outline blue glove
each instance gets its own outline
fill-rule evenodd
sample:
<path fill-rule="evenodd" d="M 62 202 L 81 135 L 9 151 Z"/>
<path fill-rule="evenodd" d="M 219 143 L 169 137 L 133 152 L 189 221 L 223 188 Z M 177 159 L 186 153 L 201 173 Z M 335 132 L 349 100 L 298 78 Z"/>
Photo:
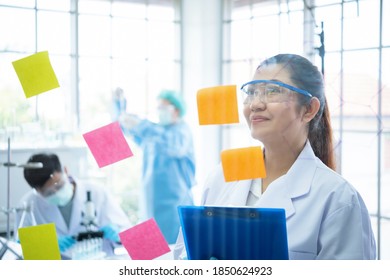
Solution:
<path fill-rule="evenodd" d="M 119 234 L 118 236 L 119 231 L 118 227 L 114 225 L 110 224 L 105 226 L 104 226 L 99 229 L 102 231 L 103 231 L 103 236 L 104 238 L 112 241 L 115 242 L 119 243 L 120 241 Z"/>
<path fill-rule="evenodd" d="M 64 252 L 76 243 L 76 241 L 73 237 L 69 236 L 62 236 L 58 238 L 58 242 L 60 250 L 60 252 Z"/>

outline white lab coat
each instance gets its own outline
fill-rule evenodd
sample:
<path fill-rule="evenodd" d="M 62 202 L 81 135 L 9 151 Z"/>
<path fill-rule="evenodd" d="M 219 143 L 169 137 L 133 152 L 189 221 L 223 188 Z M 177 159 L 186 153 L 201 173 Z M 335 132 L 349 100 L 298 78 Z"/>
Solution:
<path fill-rule="evenodd" d="M 270 208 L 284 208 L 286 212 L 289 253 L 289 259 L 376 259 L 376 246 L 367 209 L 360 195 L 346 180 L 322 163 L 315 155 L 308 141 L 301 153 L 288 172 L 270 184 L 259 200 L 253 207 Z M 245 206 L 252 180 L 245 180 L 225 183 L 221 164 L 217 169 L 211 174 L 205 184 L 202 201 L 202 205 L 225 206 Z M 184 253 L 184 246 L 182 234 L 180 232 L 174 251 L 174 257 L 177 258 Z"/>
<path fill-rule="evenodd" d="M 84 204 L 87 200 L 87 191 L 91 191 L 91 199 L 95 206 L 97 217 L 97 224 L 99 227 L 110 224 L 116 225 L 123 229 L 130 227 L 130 223 L 127 217 L 119 205 L 108 191 L 108 190 L 102 187 L 94 185 L 84 184 L 77 182 L 77 185 L 75 195 L 73 199 L 73 206 L 71 215 L 69 228 L 68 228 L 58 207 L 48 203 L 41 195 L 37 193 L 35 189 L 30 190 L 21 200 L 21 204 L 27 203 L 27 205 L 31 205 L 33 209 L 33 213 L 36 220 L 37 224 L 55 223 L 56 226 L 57 236 L 76 235 L 81 232 L 87 231 L 86 229 L 81 223 Z M 27 214 L 24 226 L 32 225 L 31 217 Z"/>

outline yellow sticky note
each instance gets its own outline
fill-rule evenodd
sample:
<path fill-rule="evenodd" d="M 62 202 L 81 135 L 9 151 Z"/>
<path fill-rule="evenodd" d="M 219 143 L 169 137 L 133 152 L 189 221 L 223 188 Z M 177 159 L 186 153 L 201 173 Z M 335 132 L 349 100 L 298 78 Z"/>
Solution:
<path fill-rule="evenodd" d="M 23 254 L 23 258 L 26 260 L 61 260 L 60 250 L 59 248 L 55 226 L 54 222 L 49 224 L 44 224 L 40 225 L 21 228 L 18 231 L 19 236 Z"/>
<path fill-rule="evenodd" d="M 206 88 L 198 90 L 197 95 L 198 114 L 199 120 L 199 125 L 220 124 L 225 124 L 238 123 L 239 121 L 237 98 L 236 87 L 235 85 L 227 85 L 225 86 L 221 86 Z"/>
<path fill-rule="evenodd" d="M 27 98 L 31 97 L 50 90 L 59 87 L 59 84 L 49 59 L 48 51 L 43 51 L 13 62 L 12 63 Z"/>
<path fill-rule="evenodd" d="M 264 162 L 263 152 L 261 147 L 248 147 L 246 148 L 241 148 L 235 149 L 225 150 L 221 152 L 221 158 L 224 176 L 226 182 L 259 178 L 266 178 L 266 172 Z"/>

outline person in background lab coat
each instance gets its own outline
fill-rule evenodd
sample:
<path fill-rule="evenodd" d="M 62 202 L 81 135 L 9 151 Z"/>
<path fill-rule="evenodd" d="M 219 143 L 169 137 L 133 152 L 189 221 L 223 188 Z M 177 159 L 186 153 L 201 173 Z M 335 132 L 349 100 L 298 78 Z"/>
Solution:
<path fill-rule="evenodd" d="M 325 95 L 322 75 L 310 61 L 298 55 L 290 54 L 279 54 L 264 61 L 257 68 L 252 81 L 243 85 L 244 99 L 243 111 L 253 138 L 264 144 L 264 159 L 267 176 L 263 179 L 247 180 L 225 183 L 222 166 L 218 165 L 205 182 L 202 200 L 202 205 L 227 206 L 243 206 L 269 208 L 284 208 L 286 212 L 289 253 L 289 259 L 376 259 L 376 246 L 367 209 L 360 195 L 348 181 L 334 171 L 335 167 L 329 111 Z M 175 247 L 174 254 L 175 258 L 181 258 L 186 255 L 181 233 Z"/>
<path fill-rule="evenodd" d="M 82 232 L 86 232 L 86 227 L 82 225 L 83 219 L 84 206 L 87 199 L 87 191 L 90 191 L 91 200 L 95 206 L 96 212 L 95 222 L 97 229 L 101 230 L 105 233 L 103 237 L 114 242 L 120 242 L 118 232 L 130 226 L 130 222 L 125 214 L 118 204 L 111 195 L 105 188 L 99 186 L 82 184 L 75 181 L 75 179 L 68 175 L 67 170 L 63 170 L 58 156 L 54 154 L 38 153 L 30 157 L 28 162 L 41 162 L 44 168 L 36 169 L 24 169 L 24 177 L 33 190 L 25 194 L 20 204 L 26 205 L 30 205 L 37 224 L 55 223 L 60 250 L 63 253 L 72 246 L 76 241 L 75 236 Z M 28 215 L 23 226 L 33 225 L 34 223 Z"/>
<path fill-rule="evenodd" d="M 170 244 L 174 244 L 177 238 L 179 232 L 180 224 L 177 205 L 193 205 L 192 187 L 195 185 L 195 163 L 193 143 L 191 130 L 187 124 L 182 118 L 185 112 L 185 106 L 184 101 L 176 92 L 169 90 L 162 90 L 158 96 L 158 112 L 159 122 L 155 123 L 145 119 L 141 119 L 134 115 L 122 112 L 119 119 L 122 129 L 126 135 L 132 136 L 135 142 L 142 148 L 143 154 L 143 174 L 142 178 L 143 186 L 142 190 L 144 201 L 141 205 L 141 220 L 145 219 L 154 218 L 162 232 L 166 240 Z"/>

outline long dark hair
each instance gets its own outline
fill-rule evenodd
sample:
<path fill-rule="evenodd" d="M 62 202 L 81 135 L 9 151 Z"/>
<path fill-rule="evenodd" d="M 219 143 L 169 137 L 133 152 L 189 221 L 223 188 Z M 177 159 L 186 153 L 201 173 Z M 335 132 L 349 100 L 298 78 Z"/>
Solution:
<path fill-rule="evenodd" d="M 259 65 L 257 69 L 274 64 L 280 64 L 290 73 L 290 78 L 298 88 L 305 90 L 309 92 L 320 101 L 320 108 L 316 115 L 309 124 L 308 138 L 316 156 L 330 168 L 335 170 L 335 159 L 333 145 L 333 138 L 329 110 L 324 90 L 323 76 L 316 66 L 312 64 L 309 60 L 301 56 L 294 54 L 279 54 L 265 60 Z M 310 99 L 302 95 L 299 95 L 300 106 L 308 106 L 310 103 Z"/>

